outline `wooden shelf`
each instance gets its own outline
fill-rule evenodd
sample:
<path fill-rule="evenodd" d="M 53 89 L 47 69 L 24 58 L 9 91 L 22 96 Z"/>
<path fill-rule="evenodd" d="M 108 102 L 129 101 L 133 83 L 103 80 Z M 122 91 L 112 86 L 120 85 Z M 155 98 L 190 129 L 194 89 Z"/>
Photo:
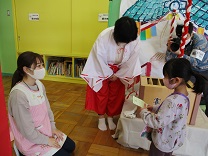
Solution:
<path fill-rule="evenodd" d="M 45 80 L 58 81 L 63 82 L 80 83 L 85 84 L 85 82 L 80 76 L 81 73 L 87 60 L 87 57 L 82 56 L 81 58 L 79 55 L 63 56 L 57 56 L 53 55 L 51 56 L 47 54 L 48 55 L 43 55 L 44 60 L 46 65 L 46 75 Z"/>

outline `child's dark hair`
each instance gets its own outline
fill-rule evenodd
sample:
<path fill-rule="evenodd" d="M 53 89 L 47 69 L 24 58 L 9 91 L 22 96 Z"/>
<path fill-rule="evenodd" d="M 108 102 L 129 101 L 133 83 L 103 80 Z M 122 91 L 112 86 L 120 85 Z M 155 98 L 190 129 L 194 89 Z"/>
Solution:
<path fill-rule="evenodd" d="M 11 88 L 13 88 L 15 85 L 17 83 L 21 81 L 22 81 L 23 77 L 25 74 L 25 72 L 23 70 L 24 65 L 26 67 L 31 68 L 32 64 L 37 65 L 37 61 L 36 59 L 40 60 L 41 63 L 44 63 L 42 56 L 36 53 L 30 51 L 26 51 L 26 52 L 21 53 L 18 58 L 17 63 L 17 68 L 13 75 L 12 80 Z"/>
<path fill-rule="evenodd" d="M 176 30 L 176 34 L 180 39 L 182 36 L 182 30 L 184 26 L 185 25 L 177 25 Z M 188 34 L 189 33 L 191 35 L 193 31 L 193 23 L 189 22 Z"/>
<path fill-rule="evenodd" d="M 192 70 L 190 62 L 187 59 L 183 58 L 173 58 L 166 62 L 163 68 L 163 74 L 164 76 L 169 78 L 169 79 L 177 77 L 182 78 L 183 78 L 184 82 L 184 83 L 188 84 L 186 83 L 190 80 L 191 76 L 194 76 L 196 80 L 195 80 L 193 89 L 195 93 L 202 93 L 204 89 L 206 78 L 201 75 L 197 73 Z"/>
<path fill-rule="evenodd" d="M 135 40 L 137 38 L 138 30 L 136 23 L 137 22 L 133 21 L 135 20 L 129 17 L 126 16 L 122 17 L 116 21 L 113 35 L 115 41 L 118 45 L 119 42 L 128 43 Z"/>

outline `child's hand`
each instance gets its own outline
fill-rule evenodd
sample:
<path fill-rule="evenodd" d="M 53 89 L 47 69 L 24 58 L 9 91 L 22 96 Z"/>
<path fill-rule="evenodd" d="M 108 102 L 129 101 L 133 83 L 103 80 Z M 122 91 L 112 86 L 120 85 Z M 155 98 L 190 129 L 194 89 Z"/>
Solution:
<path fill-rule="evenodd" d="M 143 108 L 139 106 L 138 105 L 137 110 L 139 113 L 141 112 Z"/>
<path fill-rule="evenodd" d="M 145 103 L 143 108 L 147 109 L 149 105 L 146 103 Z"/>
<path fill-rule="evenodd" d="M 48 143 L 49 146 L 56 148 L 60 148 L 62 146 L 60 146 L 55 138 L 49 138 Z"/>
<path fill-rule="evenodd" d="M 148 111 L 152 112 L 153 108 L 153 106 L 148 105 L 147 108 Z"/>
<path fill-rule="evenodd" d="M 137 107 L 136 116 L 139 118 L 141 118 L 140 113 L 143 109 L 146 109 L 138 106 Z"/>
<path fill-rule="evenodd" d="M 174 38 L 170 37 L 169 38 L 167 44 L 167 48 L 170 52 L 170 45 L 171 45 L 173 41 L 171 40 Z"/>
<path fill-rule="evenodd" d="M 53 131 L 52 129 L 52 135 L 53 135 L 56 140 L 57 138 L 57 141 L 63 140 L 63 138 L 64 134 L 59 130 L 58 129 L 54 129 Z"/>
<path fill-rule="evenodd" d="M 137 114 L 138 114 L 144 109 L 146 109 L 138 106 L 137 107 Z"/>

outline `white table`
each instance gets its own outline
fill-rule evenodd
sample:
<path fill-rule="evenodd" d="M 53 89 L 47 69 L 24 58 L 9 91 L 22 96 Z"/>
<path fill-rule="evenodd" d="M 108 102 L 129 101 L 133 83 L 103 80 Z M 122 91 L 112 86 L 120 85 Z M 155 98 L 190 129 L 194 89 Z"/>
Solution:
<path fill-rule="evenodd" d="M 141 132 L 144 128 L 145 124 L 144 124 L 142 119 L 140 118 L 136 118 L 132 119 L 124 117 L 124 116 L 123 112 L 133 110 L 135 107 L 134 103 L 133 105 L 130 100 L 126 100 L 123 107 L 122 112 L 118 121 L 115 137 L 118 138 L 117 141 L 120 144 L 126 147 L 134 148 L 135 149 L 142 148 L 146 150 L 149 150 L 150 144 L 151 142 L 147 140 L 147 139 L 140 136 Z M 187 130 L 187 136 L 183 146 L 177 150 L 173 152 L 173 155 L 180 156 L 208 156 L 208 119 L 202 110 L 199 108 L 195 125 L 188 125 Z"/>

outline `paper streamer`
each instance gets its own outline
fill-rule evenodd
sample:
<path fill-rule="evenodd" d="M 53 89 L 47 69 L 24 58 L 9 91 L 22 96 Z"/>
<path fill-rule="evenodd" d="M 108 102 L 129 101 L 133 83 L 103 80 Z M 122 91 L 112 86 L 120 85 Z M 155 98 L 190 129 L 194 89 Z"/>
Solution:
<path fill-rule="evenodd" d="M 156 27 L 155 25 L 151 27 L 151 35 L 153 36 L 157 36 L 157 32 Z"/>
<path fill-rule="evenodd" d="M 136 24 L 138 29 L 138 34 L 139 36 L 141 31 L 140 28 L 141 23 L 137 21 L 136 20 Z"/>
<path fill-rule="evenodd" d="M 146 40 L 146 31 L 141 31 L 140 38 L 142 40 Z"/>
<path fill-rule="evenodd" d="M 198 27 L 197 33 L 203 35 L 204 35 L 204 28 L 200 27 Z"/>
<path fill-rule="evenodd" d="M 146 29 L 146 37 L 147 39 L 151 38 L 151 28 L 147 28 L 149 29 Z"/>

